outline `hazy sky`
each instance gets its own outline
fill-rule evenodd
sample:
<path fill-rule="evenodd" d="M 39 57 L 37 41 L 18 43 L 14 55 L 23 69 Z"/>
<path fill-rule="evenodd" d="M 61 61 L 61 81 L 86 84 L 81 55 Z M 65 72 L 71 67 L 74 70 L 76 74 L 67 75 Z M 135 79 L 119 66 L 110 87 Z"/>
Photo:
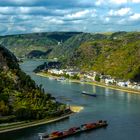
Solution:
<path fill-rule="evenodd" d="M 34 32 L 57 31 L 73 31 L 94 32 L 103 32 L 120 31 L 124 30 L 125 31 L 140 31 L 140 0 L 0 0 L 0 35 L 9 34 L 25 33 Z"/>

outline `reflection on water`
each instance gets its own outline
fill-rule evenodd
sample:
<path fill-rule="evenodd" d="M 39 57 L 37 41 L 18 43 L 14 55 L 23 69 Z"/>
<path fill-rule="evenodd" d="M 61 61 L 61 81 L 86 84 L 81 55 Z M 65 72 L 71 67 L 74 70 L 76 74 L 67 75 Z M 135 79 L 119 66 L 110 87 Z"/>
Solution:
<path fill-rule="evenodd" d="M 92 86 L 93 90 L 93 93 L 97 93 L 96 90 L 96 86 Z"/>

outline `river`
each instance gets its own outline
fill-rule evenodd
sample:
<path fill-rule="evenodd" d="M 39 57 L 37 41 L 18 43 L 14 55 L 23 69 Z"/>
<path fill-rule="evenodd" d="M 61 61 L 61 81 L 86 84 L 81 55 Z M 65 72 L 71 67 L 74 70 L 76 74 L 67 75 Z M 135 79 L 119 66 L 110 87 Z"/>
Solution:
<path fill-rule="evenodd" d="M 3 134 L 0 135 L 0 140 L 38 140 L 38 133 L 43 132 L 51 132 L 55 130 L 63 130 L 69 128 L 73 126 L 78 126 L 84 123 L 91 122 L 101 119 L 108 121 L 109 125 L 108 127 L 76 135 L 65 139 L 68 140 L 126 140 L 140 140 L 140 101 L 140 95 L 127 93 L 119 91 L 111 90 L 111 89 L 94 86 L 83 84 L 64 82 L 57 81 L 46 78 L 40 77 L 35 75 L 32 71 L 35 67 L 43 63 L 43 61 L 26 61 L 21 64 L 21 68 L 35 80 L 37 84 L 42 84 L 46 92 L 50 93 L 60 101 L 69 104 L 82 106 L 85 108 L 81 112 L 73 115 L 68 119 L 50 124 L 38 126 L 21 130 L 16 131 Z M 95 93 L 99 96 L 93 97 L 81 95 L 82 90 L 92 93 Z"/>

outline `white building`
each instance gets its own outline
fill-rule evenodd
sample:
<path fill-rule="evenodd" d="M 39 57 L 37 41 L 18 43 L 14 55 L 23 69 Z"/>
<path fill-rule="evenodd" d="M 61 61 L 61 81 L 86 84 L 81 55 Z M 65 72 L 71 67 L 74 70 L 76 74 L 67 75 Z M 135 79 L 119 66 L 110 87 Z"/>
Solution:
<path fill-rule="evenodd" d="M 84 74 L 85 77 L 94 81 L 95 79 L 95 77 L 87 74 Z"/>
<path fill-rule="evenodd" d="M 112 84 L 116 81 L 113 79 L 107 79 L 106 77 L 105 82 L 105 84 L 110 84 L 111 83 Z"/>
<path fill-rule="evenodd" d="M 71 71 L 66 71 L 66 74 L 70 76 L 78 75 L 79 73 L 79 71 L 69 70 Z"/>
<path fill-rule="evenodd" d="M 126 82 L 118 82 L 117 85 L 123 87 L 124 87 L 128 86 Z"/>
<path fill-rule="evenodd" d="M 56 74 L 59 75 L 64 74 L 63 70 L 55 69 L 49 69 L 48 72 L 52 74 Z"/>

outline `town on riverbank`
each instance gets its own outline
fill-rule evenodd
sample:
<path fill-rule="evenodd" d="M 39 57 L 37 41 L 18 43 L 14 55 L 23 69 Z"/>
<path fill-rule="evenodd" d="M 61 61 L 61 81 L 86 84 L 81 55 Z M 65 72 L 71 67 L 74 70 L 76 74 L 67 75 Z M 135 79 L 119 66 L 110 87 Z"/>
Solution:
<path fill-rule="evenodd" d="M 48 68 L 44 68 L 39 71 L 36 72 L 37 75 L 48 77 L 51 79 L 54 79 L 60 81 L 67 81 L 81 83 L 91 84 L 103 87 L 107 87 L 112 89 L 124 91 L 124 92 L 135 93 L 140 94 L 140 83 L 136 82 L 133 82 L 128 80 L 126 81 L 121 79 L 115 78 L 113 78 L 109 75 L 104 75 L 100 73 L 93 71 L 84 71 L 84 72 L 76 68 L 74 69 L 75 68 L 64 69 L 60 69 L 58 66 L 57 68 L 58 64 L 59 63 L 55 63 L 54 62 L 53 67 Z"/>

